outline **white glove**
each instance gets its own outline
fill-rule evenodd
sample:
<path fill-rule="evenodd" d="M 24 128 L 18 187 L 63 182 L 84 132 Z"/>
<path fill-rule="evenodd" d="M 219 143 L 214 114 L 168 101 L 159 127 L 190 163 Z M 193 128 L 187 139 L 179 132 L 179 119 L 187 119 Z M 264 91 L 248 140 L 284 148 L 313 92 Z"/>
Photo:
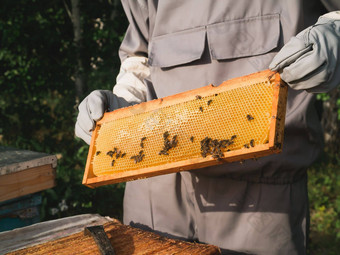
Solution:
<path fill-rule="evenodd" d="M 88 144 L 90 144 L 92 133 L 95 127 L 95 122 L 101 119 L 105 111 L 112 111 L 114 108 L 115 95 L 111 91 L 107 90 L 95 90 L 88 95 L 80 104 L 78 108 L 79 111 L 76 124 L 75 125 L 75 135 L 80 138 L 84 140 Z"/>
<path fill-rule="evenodd" d="M 95 127 L 95 122 L 101 119 L 103 115 L 106 111 L 112 111 L 119 108 L 140 103 L 146 101 L 147 95 L 147 87 L 144 83 L 144 79 L 150 75 L 149 67 L 147 63 L 147 58 L 143 57 L 129 57 L 122 62 L 120 72 L 117 77 L 117 84 L 113 87 L 113 92 L 106 90 L 96 90 L 90 93 L 80 104 L 78 108 L 79 110 L 77 121 L 75 125 L 75 134 L 82 139 L 88 144 L 90 144 L 92 133 Z"/>
<path fill-rule="evenodd" d="M 283 80 L 294 89 L 303 89 L 313 93 L 323 92 L 327 92 L 340 84 L 340 11 L 329 13 L 320 17 L 316 24 L 300 32 L 296 37 L 292 37 L 288 43 L 284 46 L 274 58 L 269 66 L 270 70 L 279 71 Z"/>

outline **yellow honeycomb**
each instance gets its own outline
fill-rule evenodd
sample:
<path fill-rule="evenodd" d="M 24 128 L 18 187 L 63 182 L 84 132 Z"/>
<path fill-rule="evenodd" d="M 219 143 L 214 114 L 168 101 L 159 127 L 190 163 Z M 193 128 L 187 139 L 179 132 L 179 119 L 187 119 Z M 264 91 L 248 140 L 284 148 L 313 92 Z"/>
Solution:
<path fill-rule="evenodd" d="M 216 93 L 213 89 L 211 94 L 197 95 L 186 101 L 144 112 L 138 112 L 132 115 L 103 123 L 99 126 L 90 161 L 92 172 L 96 177 L 121 172 L 147 168 L 190 159 L 207 157 L 218 159 L 223 157 L 236 150 L 255 147 L 259 145 L 268 143 L 273 104 L 274 88 L 275 84 L 268 79 L 263 79 L 245 86 L 237 87 Z M 208 139 L 211 144 L 214 139 L 223 155 L 213 152 L 213 145 L 204 147 L 201 142 Z M 204 149 L 209 151 L 204 153 Z"/>

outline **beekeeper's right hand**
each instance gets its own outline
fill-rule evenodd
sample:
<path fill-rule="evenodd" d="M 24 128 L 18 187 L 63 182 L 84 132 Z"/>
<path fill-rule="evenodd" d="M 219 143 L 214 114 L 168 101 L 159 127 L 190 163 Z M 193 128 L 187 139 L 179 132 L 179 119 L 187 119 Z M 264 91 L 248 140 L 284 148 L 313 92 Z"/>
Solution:
<path fill-rule="evenodd" d="M 88 144 L 90 144 L 93 129 L 94 130 L 96 121 L 100 120 L 106 111 L 112 111 L 119 108 L 147 101 L 146 100 L 147 88 L 143 80 L 150 75 L 149 67 L 147 63 L 147 58 L 143 57 L 129 57 L 123 61 L 121 67 L 119 75 L 117 77 L 117 84 L 113 87 L 113 92 L 106 90 L 96 90 L 90 93 L 80 104 L 78 108 L 79 112 L 75 126 L 75 132 L 76 136 L 84 140 Z"/>

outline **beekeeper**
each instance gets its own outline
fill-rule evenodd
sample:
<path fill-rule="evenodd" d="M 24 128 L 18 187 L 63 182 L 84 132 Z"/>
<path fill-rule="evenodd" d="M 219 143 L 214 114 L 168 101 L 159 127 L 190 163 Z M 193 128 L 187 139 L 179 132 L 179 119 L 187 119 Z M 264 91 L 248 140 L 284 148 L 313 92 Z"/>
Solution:
<path fill-rule="evenodd" d="M 245 75 L 269 68 L 280 72 L 282 78 L 289 86 L 285 131 L 285 139 L 282 153 L 261 158 L 257 161 L 248 160 L 241 164 L 237 162 L 140 180 L 127 183 L 124 200 L 124 223 L 153 230 L 164 235 L 217 245 L 225 252 L 231 251 L 255 254 L 305 254 L 308 224 L 308 206 L 306 170 L 318 156 L 322 148 L 322 132 L 315 106 L 315 93 L 327 92 L 340 83 L 340 12 L 329 12 L 340 9 L 340 1 L 317 1 L 287 0 L 267 1 L 261 0 L 245 1 L 172 0 L 166 1 L 148 0 L 122 0 L 123 6 L 130 24 L 120 48 L 121 69 L 112 92 L 99 90 L 93 92 L 80 103 L 75 133 L 89 144 L 95 122 L 101 118 L 104 112 L 153 99 L 168 96 L 210 84 L 221 84 L 224 80 Z"/>

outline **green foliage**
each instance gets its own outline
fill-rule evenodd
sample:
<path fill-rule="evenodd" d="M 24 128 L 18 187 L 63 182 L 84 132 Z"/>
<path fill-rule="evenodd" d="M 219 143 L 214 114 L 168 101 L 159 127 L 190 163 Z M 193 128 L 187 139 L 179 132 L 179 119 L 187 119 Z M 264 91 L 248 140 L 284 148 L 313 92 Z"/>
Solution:
<path fill-rule="evenodd" d="M 124 185 L 112 185 L 95 189 L 91 189 L 81 184 L 86 160 L 88 145 L 74 138 L 74 126 L 77 114 L 75 95 L 74 77 L 76 62 L 76 52 L 73 40 L 73 26 L 64 3 L 70 7 L 70 0 L 61 1 L 57 0 L 46 1 L 22 0 L 16 1 L 4 0 L 1 5 L 0 12 L 0 89 L 0 144 L 19 148 L 59 155 L 57 170 L 57 184 L 55 188 L 43 192 L 42 220 L 50 219 L 89 212 L 121 218 L 122 212 L 122 200 Z M 118 56 L 118 49 L 122 38 L 127 27 L 127 20 L 120 4 L 113 4 L 109 1 L 81 1 L 81 14 L 83 29 L 83 38 L 82 57 L 85 64 L 83 71 L 88 84 L 83 97 L 95 89 L 112 89 L 120 64 Z"/>
<path fill-rule="evenodd" d="M 328 93 L 321 93 L 316 95 L 318 101 L 319 100 L 323 102 L 329 101 L 330 99 L 330 94 Z M 338 120 L 340 120 L 340 99 L 339 97 L 336 101 L 337 111 Z M 338 90 L 340 90 L 340 88 L 335 88 Z"/>
<path fill-rule="evenodd" d="M 340 167 L 340 162 L 335 159 L 330 159 L 316 164 L 311 168 L 309 170 L 309 182 L 308 186 L 311 212 L 311 247 L 312 254 L 338 254 L 340 247 Z"/>

